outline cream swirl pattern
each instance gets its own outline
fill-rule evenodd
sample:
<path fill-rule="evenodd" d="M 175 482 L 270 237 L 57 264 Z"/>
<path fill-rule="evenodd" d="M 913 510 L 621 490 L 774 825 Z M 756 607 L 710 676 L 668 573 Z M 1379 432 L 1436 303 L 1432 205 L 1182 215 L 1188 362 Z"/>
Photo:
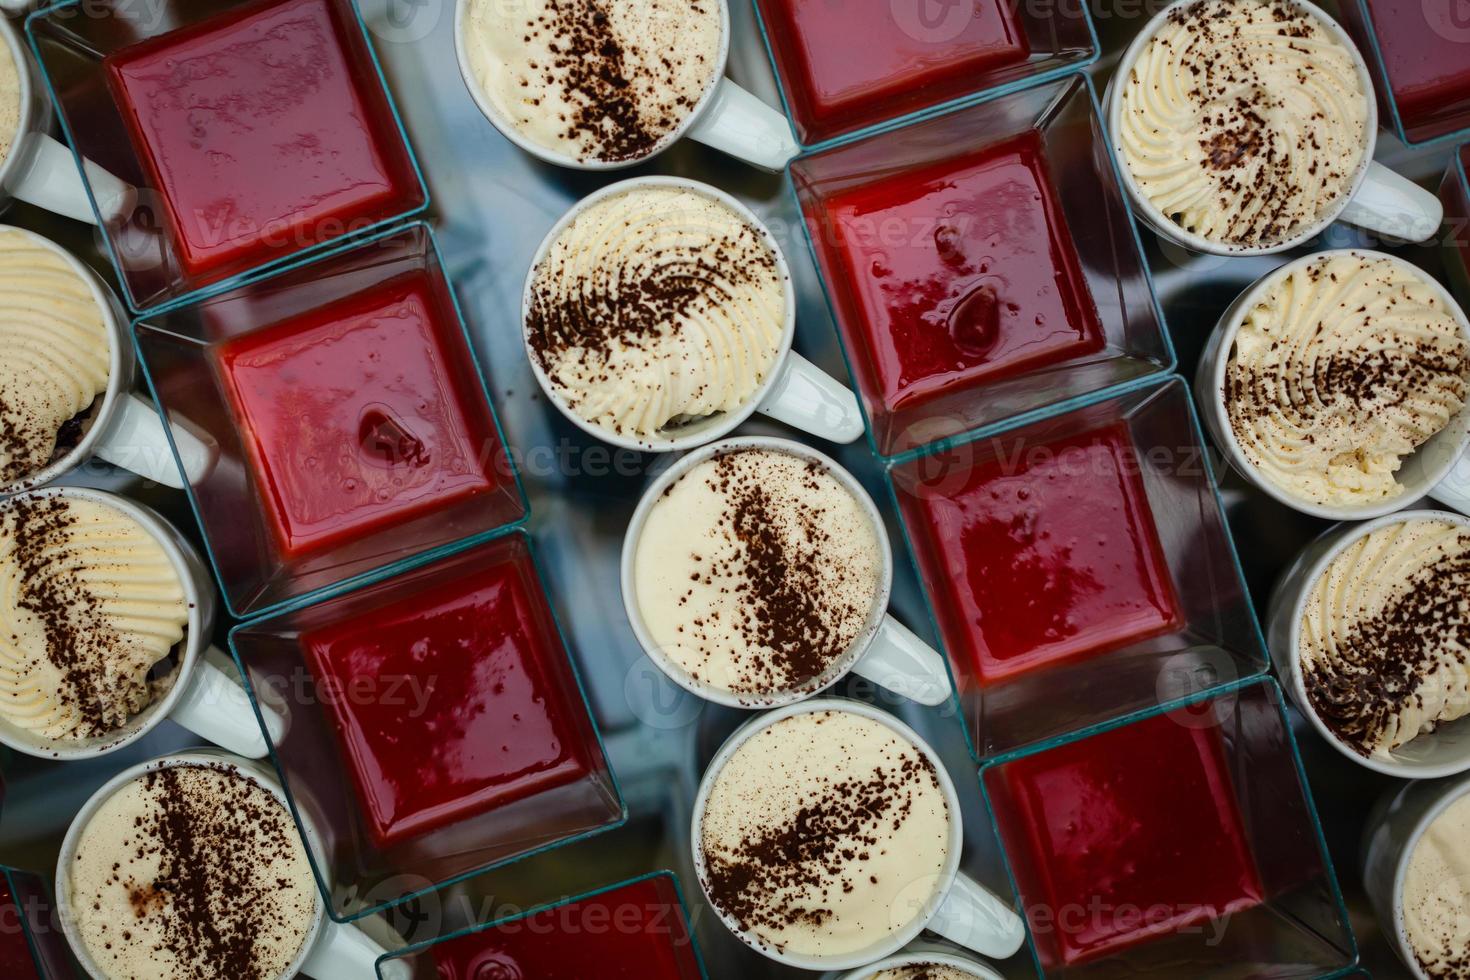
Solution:
<path fill-rule="evenodd" d="M 1140 54 L 1122 89 L 1121 131 L 1115 134 L 1123 159 L 1144 196 L 1175 224 L 1214 243 L 1257 248 L 1290 239 L 1317 221 L 1349 192 L 1366 153 L 1369 104 L 1352 52 L 1303 7 L 1288 0 L 1203 0 L 1175 9 Z"/>
<path fill-rule="evenodd" d="M 1465 976 L 1470 964 L 1470 796 L 1462 796 L 1434 819 L 1414 846 L 1406 871 L 1403 890 L 1403 921 L 1406 938 L 1426 976 L 1448 980 Z"/>
<path fill-rule="evenodd" d="M 0 505 L 0 719 L 40 740 L 72 742 L 104 737 L 120 728 L 171 687 L 174 676 L 166 668 L 171 651 L 183 638 L 189 614 L 180 576 L 159 542 L 131 516 L 103 502 L 82 497 L 46 495 L 16 497 Z"/>
<path fill-rule="evenodd" d="M 1232 430 L 1246 459 L 1271 483 L 1292 496 L 1319 505 L 1350 506 L 1393 498 L 1404 491 L 1394 477 L 1406 457 L 1447 426 L 1466 424 L 1458 417 L 1470 393 L 1470 341 L 1440 292 L 1412 266 L 1374 253 L 1331 253 L 1301 265 L 1275 282 L 1241 324 L 1226 371 L 1225 400 Z"/>
<path fill-rule="evenodd" d="M 40 470 L 81 435 L 79 418 L 107 388 L 110 372 L 110 342 L 102 310 L 90 286 L 58 252 L 18 229 L 0 229 L 0 347 L 6 354 L 0 361 L 0 485 L 17 483 Z"/>
<path fill-rule="evenodd" d="M 913 965 L 886 969 L 873 974 L 868 980 L 971 980 L 978 975 L 947 965 L 935 963 L 923 963 Z"/>
<path fill-rule="evenodd" d="M 556 391 L 579 418 L 619 436 L 650 442 L 669 437 L 680 423 L 738 409 L 748 401 L 772 371 L 784 338 L 786 289 L 769 236 L 721 202 L 688 188 L 644 185 L 595 201 L 565 227 L 533 274 L 526 327 L 529 347 Z"/>
<path fill-rule="evenodd" d="M 18 68 L 8 46 L 0 43 L 0 163 L 8 157 L 20 135 L 19 130 L 23 96 Z"/>
<path fill-rule="evenodd" d="M 1317 715 L 1343 742 L 1365 756 L 1385 758 L 1394 750 L 1445 723 L 1470 715 L 1470 528 L 1442 520 L 1415 518 L 1382 527 L 1356 542 L 1335 558 L 1310 592 L 1300 626 L 1300 660 L 1308 698 Z"/>

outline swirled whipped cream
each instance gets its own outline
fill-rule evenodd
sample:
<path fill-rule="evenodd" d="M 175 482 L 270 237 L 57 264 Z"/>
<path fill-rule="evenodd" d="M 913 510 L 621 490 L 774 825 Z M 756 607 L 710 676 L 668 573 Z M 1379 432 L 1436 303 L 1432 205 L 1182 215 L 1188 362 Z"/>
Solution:
<path fill-rule="evenodd" d="M 971 980 L 980 975 L 952 966 L 935 963 L 922 963 L 905 966 L 890 968 L 872 974 L 867 980 Z"/>
<path fill-rule="evenodd" d="M 530 349 L 556 390 L 578 417 L 617 435 L 652 443 L 675 436 L 678 424 L 737 409 L 747 402 L 772 371 L 784 336 L 786 288 L 769 236 L 726 205 L 701 193 L 681 187 L 644 186 L 596 201 L 566 226 L 535 270 L 526 325 Z"/>
<path fill-rule="evenodd" d="M 1346 506 L 1365 505 L 1399 496 L 1405 489 L 1394 479 L 1405 458 L 1431 437 L 1452 424 L 1465 425 L 1458 415 L 1470 394 L 1470 342 L 1442 296 L 1421 273 L 1402 262 L 1369 253 L 1346 252 L 1325 255 L 1280 278 L 1246 316 L 1238 332 L 1225 378 L 1225 400 L 1232 429 L 1243 455 L 1267 480 L 1292 496 L 1317 505 Z"/>
<path fill-rule="evenodd" d="M 0 43 L 0 163 L 6 159 L 18 138 L 23 95 L 21 89 L 19 71 L 8 45 Z"/>
<path fill-rule="evenodd" d="M 1440 725 L 1470 715 L 1470 527 L 1441 520 L 1416 518 L 1382 527 L 1346 548 L 1327 568 L 1309 594 L 1300 625 L 1299 656 L 1308 697 L 1315 713 L 1343 742 L 1365 756 L 1388 758 L 1391 752 Z"/>
<path fill-rule="evenodd" d="M 584 162 L 628 162 L 652 155 L 683 125 L 713 82 L 718 70 L 723 27 L 718 0 L 467 0 L 462 45 L 470 73 L 481 92 L 522 137 L 539 146 Z"/>
<path fill-rule="evenodd" d="M 1403 923 L 1408 942 L 1425 975 L 1437 979 L 1450 980 L 1470 976 L 1470 795 L 1462 796 L 1436 817 L 1414 845 L 1405 875 L 1403 894 Z"/>
<path fill-rule="evenodd" d="M 1291 239 L 1315 223 L 1348 194 L 1367 151 L 1369 104 L 1352 53 L 1315 15 L 1290 0 L 1204 0 L 1174 9 L 1142 52 L 1123 84 L 1120 132 L 1115 134 L 1123 159 L 1144 196 L 1182 229 L 1226 246 L 1261 247 Z"/>
<path fill-rule="evenodd" d="M 107 387 L 110 373 L 110 341 L 101 309 L 88 283 L 53 249 L 38 243 L 35 237 L 15 229 L 0 229 L 0 352 L 0 467 L 0 486 L 24 480 L 73 447 L 81 437 L 85 415 Z"/>
<path fill-rule="evenodd" d="M 105 503 L 81 497 L 43 494 L 17 497 L 0 504 L 0 719 L 44 741 L 75 742 L 105 737 L 123 726 L 172 686 L 171 651 L 182 641 L 188 620 L 187 602 L 178 572 L 158 540 L 133 517 Z"/>

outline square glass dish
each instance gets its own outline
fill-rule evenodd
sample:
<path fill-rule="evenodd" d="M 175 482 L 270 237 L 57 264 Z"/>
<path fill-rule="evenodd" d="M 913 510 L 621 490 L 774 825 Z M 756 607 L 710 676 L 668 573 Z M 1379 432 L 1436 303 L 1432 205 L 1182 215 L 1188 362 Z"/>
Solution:
<path fill-rule="evenodd" d="M 876 452 L 887 459 L 965 432 L 983 432 L 1105 389 L 1137 382 L 1172 370 L 1174 355 L 1139 238 L 1103 129 L 1093 87 L 1085 75 L 1072 74 L 796 159 L 789 169 L 805 228 Z"/>
<path fill-rule="evenodd" d="M 470 876 L 618 826 L 626 819 L 626 810 L 527 536 L 518 530 L 385 582 L 236 626 L 230 645 L 253 698 L 285 717 L 285 734 L 269 747 L 294 817 L 317 831 L 304 837 L 327 909 L 339 921 L 370 915 Z"/>
<path fill-rule="evenodd" d="M 147 311 L 231 285 L 251 270 L 276 267 L 339 241 L 398 222 L 426 208 L 428 192 L 357 7 L 351 0 L 227 0 L 205 4 L 167 0 L 67 0 L 30 15 L 26 29 L 73 153 L 100 165 L 137 190 L 135 205 L 96 215 L 129 308 Z M 99 200 L 87 187 L 95 211 Z"/>

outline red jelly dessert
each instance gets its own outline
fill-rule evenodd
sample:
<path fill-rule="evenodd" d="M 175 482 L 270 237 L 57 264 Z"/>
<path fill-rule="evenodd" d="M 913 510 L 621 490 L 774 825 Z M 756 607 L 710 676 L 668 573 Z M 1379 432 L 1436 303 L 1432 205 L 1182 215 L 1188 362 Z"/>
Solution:
<path fill-rule="evenodd" d="M 941 484 L 900 491 L 899 499 L 929 586 L 946 645 L 961 675 L 976 676 L 983 685 L 1064 662 L 1095 656 L 1176 627 L 1180 619 L 1176 597 L 1143 486 L 1137 456 L 1126 427 L 1116 424 L 1054 442 L 1000 450 L 1000 454 L 961 473 L 950 473 Z"/>
<path fill-rule="evenodd" d="M 1162 935 L 1255 906 L 1264 901 L 1264 891 L 1234 791 L 1219 727 L 1185 725 L 1166 714 L 1007 763 L 985 775 L 998 826 L 1029 917 L 1039 956 L 1046 967 L 1068 966 L 1108 956 Z"/>
<path fill-rule="evenodd" d="M 1465 15 L 1466 8 L 1453 0 L 1368 0 L 1378 43 L 1403 127 L 1412 140 L 1426 140 L 1470 126 L 1470 18 Z"/>
<path fill-rule="evenodd" d="M 17 980 L 44 980 L 38 971 L 23 924 L 24 913 L 4 874 L 0 874 L 0 976 Z"/>
<path fill-rule="evenodd" d="M 546 980 L 695 980 L 702 974 L 671 878 L 658 876 L 569 904 L 544 910 L 529 917 L 448 940 L 431 948 L 440 980 L 482 980 L 501 977 Z"/>
<path fill-rule="evenodd" d="M 830 198 L 825 204 L 838 244 L 840 287 L 850 290 L 859 322 L 845 331 L 862 360 L 868 396 L 889 411 L 912 407 L 948 392 L 1028 372 L 1098 352 L 1104 347 L 1103 331 L 1048 174 L 1039 135 L 1033 131 L 975 153 L 868 183 Z"/>
<path fill-rule="evenodd" d="M 249 4 L 113 53 L 104 60 L 108 79 L 164 211 L 166 227 L 185 275 L 218 278 L 408 211 L 424 202 L 422 189 L 349 5 L 332 0 L 273 0 Z"/>
<path fill-rule="evenodd" d="M 1027 59 L 1030 49 L 1011 4 L 1001 0 L 932 3 L 927 0 L 759 0 L 759 7 L 795 125 L 803 143 L 811 144 L 967 95 L 984 87 L 980 75 Z"/>
<path fill-rule="evenodd" d="M 345 622 L 310 631 L 301 638 L 310 668 L 322 690 L 373 692 L 374 696 L 323 698 L 349 766 L 369 832 L 379 849 L 580 779 L 601 766 L 601 754 L 529 554 L 516 538 L 496 547 L 481 567 L 448 584 L 422 588 Z"/>
<path fill-rule="evenodd" d="M 278 547 L 287 557 L 314 552 L 382 530 L 498 487 L 499 442 L 490 411 L 445 287 L 420 271 L 397 276 L 367 291 L 227 342 L 216 355 Z"/>

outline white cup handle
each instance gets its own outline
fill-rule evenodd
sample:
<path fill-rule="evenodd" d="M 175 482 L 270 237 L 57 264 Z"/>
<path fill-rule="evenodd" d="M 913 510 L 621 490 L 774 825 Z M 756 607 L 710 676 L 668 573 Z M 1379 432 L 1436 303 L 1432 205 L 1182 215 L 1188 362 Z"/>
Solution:
<path fill-rule="evenodd" d="M 698 141 L 765 170 L 779 173 L 799 151 L 785 116 L 727 78 L 721 78 L 706 107 L 687 131 L 688 136 Z"/>
<path fill-rule="evenodd" d="M 1470 451 L 1462 454 L 1445 478 L 1431 490 L 1429 496 L 1463 514 L 1470 515 Z"/>
<path fill-rule="evenodd" d="M 381 975 L 375 972 L 377 960 L 389 952 L 359 928 L 324 918 L 319 939 L 301 967 L 301 973 L 316 980 L 359 980 L 380 975 L 386 980 L 406 980 L 410 974 L 408 964 L 401 961 L 391 961 L 383 964 Z"/>
<path fill-rule="evenodd" d="M 957 877 L 927 928 L 964 947 L 995 959 L 1008 958 L 1018 950 L 1025 941 L 1026 931 L 1022 921 L 1009 904 L 969 877 L 962 874 Z"/>
<path fill-rule="evenodd" d="M 9 191 L 15 197 L 58 214 L 91 224 L 97 224 L 97 216 L 92 207 L 71 150 L 45 133 L 31 133 L 25 137 L 29 142 L 26 151 L 29 158 L 24 170 L 9 182 Z M 130 214 L 136 205 L 137 190 L 91 161 L 83 161 L 87 176 L 104 222 Z"/>
<path fill-rule="evenodd" d="M 794 351 L 790 351 L 757 410 L 763 414 L 829 441 L 846 444 L 855 440 L 863 433 L 863 421 L 856 398 L 850 390 Z"/>
<path fill-rule="evenodd" d="M 185 469 L 181 475 L 162 419 L 151 403 L 135 393 L 127 393 L 121 400 L 115 418 L 95 449 L 96 455 L 107 461 L 160 484 L 176 489 L 195 484 L 204 478 L 212 468 L 218 456 L 215 447 L 178 424 L 171 427 L 173 442 Z"/>
<path fill-rule="evenodd" d="M 1370 161 L 1365 177 L 1359 189 L 1340 214 L 1342 220 L 1389 237 L 1410 242 L 1421 242 L 1436 236 L 1443 222 L 1444 209 L 1439 197 L 1410 180 L 1375 161 Z"/>
<path fill-rule="evenodd" d="M 200 654 L 188 686 L 169 714 L 170 719 L 187 729 L 230 752 L 252 759 L 264 758 L 269 751 L 245 688 L 215 662 L 228 662 L 228 657 L 212 646 Z M 273 742 L 279 742 L 284 736 L 287 727 L 285 718 L 269 705 L 262 702 L 259 706 Z"/>
<path fill-rule="evenodd" d="M 942 656 L 891 615 L 885 615 L 869 648 L 853 667 L 853 672 L 892 692 L 924 705 L 937 706 L 948 702 L 952 692 L 948 673 Z"/>

